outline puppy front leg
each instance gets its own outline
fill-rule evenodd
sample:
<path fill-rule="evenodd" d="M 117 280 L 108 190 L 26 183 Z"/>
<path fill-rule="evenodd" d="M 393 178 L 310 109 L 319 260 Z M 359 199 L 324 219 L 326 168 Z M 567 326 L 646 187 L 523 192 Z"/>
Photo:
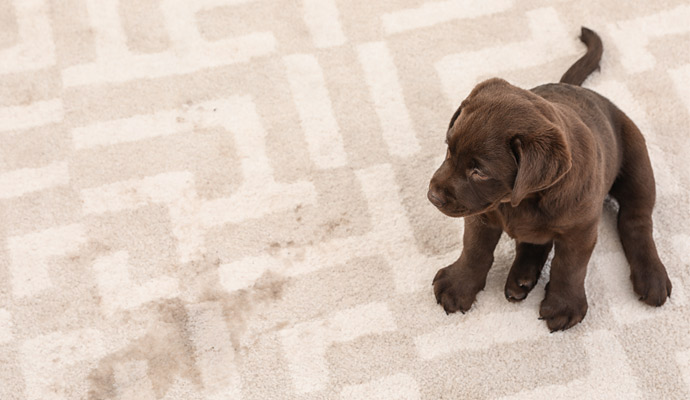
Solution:
<path fill-rule="evenodd" d="M 463 248 L 459 259 L 451 265 L 441 269 L 437 273 L 433 281 L 434 293 L 438 303 L 442 305 L 447 314 L 459 311 L 464 312 L 469 310 L 476 297 L 477 293 L 484 288 L 488 272 L 493 262 L 493 253 L 502 233 L 502 228 L 491 225 L 481 216 L 465 217 L 465 226 L 463 240 Z"/>
<path fill-rule="evenodd" d="M 585 317 L 588 307 L 584 285 L 588 261 L 594 248 L 597 236 L 597 224 L 593 223 L 584 228 L 573 230 L 555 240 L 555 252 L 551 267 L 550 280 L 546 287 L 546 293 L 540 307 L 540 319 L 545 319 L 551 332 L 568 329 L 580 322 Z"/>
<path fill-rule="evenodd" d="M 512 302 L 523 301 L 534 287 L 538 280 L 544 265 L 553 246 L 552 242 L 540 245 L 516 241 L 516 255 L 508 275 L 505 286 L 504 292 L 506 299 Z"/>

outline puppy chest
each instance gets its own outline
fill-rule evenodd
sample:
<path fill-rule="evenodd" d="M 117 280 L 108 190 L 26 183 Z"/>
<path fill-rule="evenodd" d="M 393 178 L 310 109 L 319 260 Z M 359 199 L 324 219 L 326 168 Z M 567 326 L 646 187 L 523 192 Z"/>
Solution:
<path fill-rule="evenodd" d="M 512 238 L 522 242 L 541 244 L 547 243 L 553 239 L 555 232 L 552 230 L 547 222 L 526 218 L 511 218 L 503 220 L 503 230 Z"/>

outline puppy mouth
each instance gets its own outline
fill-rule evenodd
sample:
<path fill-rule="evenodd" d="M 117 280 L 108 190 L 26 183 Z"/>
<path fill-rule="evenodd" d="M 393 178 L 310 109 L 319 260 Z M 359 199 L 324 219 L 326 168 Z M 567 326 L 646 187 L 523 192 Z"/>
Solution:
<path fill-rule="evenodd" d="M 439 211 L 440 211 L 447 216 L 454 218 L 458 218 L 466 216 L 465 214 L 468 212 L 464 211 L 455 211 L 447 210 L 440 208 L 439 207 Z"/>
<path fill-rule="evenodd" d="M 465 208 L 461 208 L 449 209 L 445 207 L 437 207 L 442 213 L 450 217 L 455 218 L 469 217 L 485 213 L 494 209 L 497 208 L 500 203 L 500 200 L 481 207 L 477 210 L 469 210 Z"/>

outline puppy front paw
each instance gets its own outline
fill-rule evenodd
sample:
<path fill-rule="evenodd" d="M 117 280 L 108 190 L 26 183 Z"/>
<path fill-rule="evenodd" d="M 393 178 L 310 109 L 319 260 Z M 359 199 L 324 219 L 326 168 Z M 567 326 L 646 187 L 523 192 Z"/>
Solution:
<path fill-rule="evenodd" d="M 525 271 L 521 276 L 511 270 L 507 279 L 504 291 L 504 294 L 507 300 L 513 302 L 518 302 L 524 300 L 537 283 L 539 276 L 539 271 L 535 270 Z"/>
<path fill-rule="evenodd" d="M 634 271 L 631 276 L 634 290 L 640 297 L 639 299 L 649 305 L 658 307 L 664 304 L 667 298 L 671 295 L 672 285 L 663 266 L 659 268 L 650 269 L 642 272 Z"/>
<path fill-rule="evenodd" d="M 588 307 L 587 301 L 583 290 L 581 294 L 566 298 L 559 293 L 549 289 L 548 284 L 545 297 L 540 306 L 540 319 L 545 320 L 549 329 L 552 333 L 556 331 L 569 329 L 578 323 L 582 321 L 586 314 Z"/>
<path fill-rule="evenodd" d="M 447 314 L 453 313 L 459 311 L 464 313 L 470 309 L 476 298 L 476 294 L 483 289 L 485 281 L 477 285 L 476 279 L 463 272 L 461 268 L 453 265 L 438 270 L 433 282 L 434 292 L 438 304 L 442 306 Z"/>

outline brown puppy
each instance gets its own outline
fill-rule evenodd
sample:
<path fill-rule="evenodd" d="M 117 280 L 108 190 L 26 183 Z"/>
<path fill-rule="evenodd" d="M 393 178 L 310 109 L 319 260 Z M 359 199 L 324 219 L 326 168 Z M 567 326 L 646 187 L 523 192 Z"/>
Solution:
<path fill-rule="evenodd" d="M 555 247 L 549 282 L 539 313 L 552 331 L 568 329 L 582 320 L 588 308 L 584 285 L 587 265 L 597 238 L 597 228 L 606 194 L 613 196 L 619 203 L 618 230 L 631 271 L 633 288 L 643 301 L 653 306 L 661 306 L 671 293 L 672 285 L 660 260 L 652 236 L 652 211 L 655 200 L 655 183 L 643 136 L 633 122 L 611 102 L 595 92 L 579 87 L 586 77 L 598 67 L 602 52 L 601 39 L 592 31 L 583 27 L 580 39 L 588 46 L 588 52 L 564 74 L 559 83 L 542 85 L 528 91 L 497 78 L 486 80 L 475 87 L 453 116 L 446 135 L 448 146 L 446 158 L 431 180 L 428 193 L 429 200 L 445 214 L 452 217 L 466 217 L 462 253 L 455 263 L 438 271 L 433 282 L 435 297 L 447 313 L 468 310 L 485 285 L 487 273 L 493 262 L 493 252 L 503 230 L 516 240 L 516 256 L 505 284 L 505 297 L 511 301 L 523 300 L 536 283 L 549 253 Z"/>

